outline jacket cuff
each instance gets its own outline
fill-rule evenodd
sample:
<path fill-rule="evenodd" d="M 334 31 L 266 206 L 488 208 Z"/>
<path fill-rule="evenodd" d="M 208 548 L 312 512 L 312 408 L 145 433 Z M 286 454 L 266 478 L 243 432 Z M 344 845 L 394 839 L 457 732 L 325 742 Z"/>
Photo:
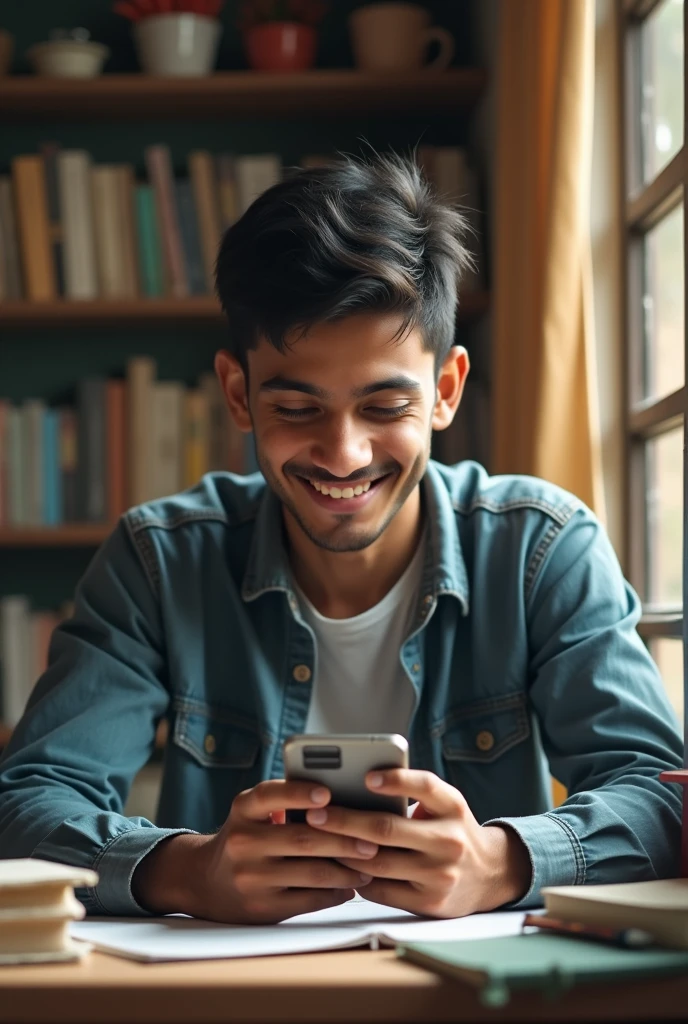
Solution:
<path fill-rule="evenodd" d="M 523 842 L 528 852 L 532 869 L 532 881 L 527 893 L 518 901 L 505 905 L 510 909 L 525 909 L 543 905 L 541 891 L 543 887 L 557 885 L 580 885 L 585 883 L 586 871 L 583 849 L 577 836 L 569 824 L 555 814 L 545 813 L 531 816 L 498 818 L 483 822 L 484 826 L 502 825 L 513 829 Z"/>
<path fill-rule="evenodd" d="M 132 880 L 134 872 L 140 861 L 164 839 L 177 834 L 199 834 L 189 829 L 162 829 L 150 827 L 140 827 L 121 832 L 103 848 L 93 864 L 93 869 L 98 872 L 99 881 L 95 889 L 88 889 L 89 912 L 94 906 L 100 909 L 93 912 L 117 916 L 154 916 L 138 904 L 132 893 Z"/>

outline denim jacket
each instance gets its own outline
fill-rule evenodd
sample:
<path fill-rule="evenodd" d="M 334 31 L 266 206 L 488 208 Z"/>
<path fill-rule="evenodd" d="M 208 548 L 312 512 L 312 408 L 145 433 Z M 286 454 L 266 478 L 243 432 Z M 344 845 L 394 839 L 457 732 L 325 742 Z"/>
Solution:
<path fill-rule="evenodd" d="M 0 858 L 32 856 L 94 868 L 101 876 L 97 887 L 77 892 L 89 913 L 124 915 L 144 913 L 132 896 L 131 881 L 136 864 L 174 830 L 212 833 L 225 821 L 235 794 L 263 779 L 282 777 L 282 741 L 304 729 L 314 677 L 314 636 L 301 617 L 284 544 L 280 504 L 259 475 L 244 478 L 214 472 L 191 491 L 129 510 L 97 554 L 77 589 L 74 615 L 54 632 L 46 670 L 0 762 Z M 449 467 L 430 462 L 421 485 L 428 529 L 423 575 L 413 624 L 397 656 L 416 693 L 409 735 L 411 766 L 434 772 L 459 788 L 479 822 L 505 822 L 516 830 L 530 851 L 533 883 L 519 906 L 536 905 L 542 886 L 647 879 L 678 874 L 681 802 L 677 786 L 660 783 L 659 772 L 682 765 L 682 740 L 657 671 L 635 629 L 641 608 L 598 521 L 577 498 L 537 478 L 489 475 L 472 461 Z M 157 723 L 165 716 L 170 725 L 157 823 L 122 815 L 132 778 L 152 754 Z M 552 810 L 550 772 L 568 788 L 568 800 Z"/>

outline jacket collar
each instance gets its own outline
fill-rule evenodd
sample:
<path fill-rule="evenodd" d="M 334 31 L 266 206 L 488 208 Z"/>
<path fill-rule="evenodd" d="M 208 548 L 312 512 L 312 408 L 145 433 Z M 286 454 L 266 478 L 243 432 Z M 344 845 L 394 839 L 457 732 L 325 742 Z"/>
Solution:
<path fill-rule="evenodd" d="M 451 595 L 459 599 L 464 616 L 469 611 L 469 589 L 466 568 L 461 548 L 455 512 L 446 484 L 435 463 L 430 459 L 420 485 L 427 524 L 425 561 L 422 582 L 422 599 L 430 605 L 441 594 Z M 295 602 L 292 574 L 285 545 L 281 503 L 272 490 L 266 485 L 258 510 L 248 561 L 242 584 L 242 599 L 251 602 L 269 591 L 284 591 Z"/>

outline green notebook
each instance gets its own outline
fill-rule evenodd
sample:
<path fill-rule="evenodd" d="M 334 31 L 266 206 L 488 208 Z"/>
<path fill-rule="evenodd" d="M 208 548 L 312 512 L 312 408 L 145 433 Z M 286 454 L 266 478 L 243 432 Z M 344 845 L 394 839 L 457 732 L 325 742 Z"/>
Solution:
<path fill-rule="evenodd" d="M 481 989 L 480 998 L 485 1005 L 498 1006 L 508 1003 L 512 990 L 535 988 L 552 997 L 579 983 L 619 979 L 629 976 L 635 978 L 688 973 L 688 952 L 655 948 L 639 950 L 622 948 L 591 941 L 554 935 L 528 934 L 488 939 L 401 944 L 396 948 L 398 956 L 435 971 L 472 983 Z"/>

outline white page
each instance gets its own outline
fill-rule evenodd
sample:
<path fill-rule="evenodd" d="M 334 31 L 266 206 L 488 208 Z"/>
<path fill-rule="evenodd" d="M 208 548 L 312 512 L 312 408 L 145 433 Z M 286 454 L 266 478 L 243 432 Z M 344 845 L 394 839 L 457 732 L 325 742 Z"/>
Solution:
<path fill-rule="evenodd" d="M 417 917 L 409 913 L 360 900 L 353 900 L 341 906 L 295 917 L 276 925 L 232 926 L 175 915 L 160 918 L 126 919 L 103 918 L 71 923 L 71 936 L 91 943 L 98 949 L 143 961 L 165 961 L 244 957 L 321 951 L 398 941 L 426 941 L 507 936 L 520 932 L 524 914 L 517 911 L 477 915 L 466 918 L 441 921 Z"/>

